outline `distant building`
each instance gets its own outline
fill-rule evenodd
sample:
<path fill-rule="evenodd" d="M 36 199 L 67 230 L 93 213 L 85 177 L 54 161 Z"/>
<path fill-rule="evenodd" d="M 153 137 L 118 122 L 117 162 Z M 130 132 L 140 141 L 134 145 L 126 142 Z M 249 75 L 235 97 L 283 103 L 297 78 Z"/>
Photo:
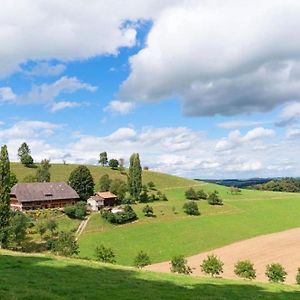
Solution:
<path fill-rule="evenodd" d="M 109 206 L 113 206 L 116 204 L 117 196 L 114 194 L 110 192 L 99 192 L 92 196 L 87 200 L 87 203 L 92 211 L 97 211 L 102 208 L 105 207 Z"/>
<path fill-rule="evenodd" d="M 11 189 L 10 198 L 10 203 L 11 209 L 20 211 L 25 210 L 29 210 L 43 208 L 62 208 L 68 204 L 75 204 L 79 199 L 77 192 L 64 182 L 45 182 L 41 183 L 18 183 Z"/>

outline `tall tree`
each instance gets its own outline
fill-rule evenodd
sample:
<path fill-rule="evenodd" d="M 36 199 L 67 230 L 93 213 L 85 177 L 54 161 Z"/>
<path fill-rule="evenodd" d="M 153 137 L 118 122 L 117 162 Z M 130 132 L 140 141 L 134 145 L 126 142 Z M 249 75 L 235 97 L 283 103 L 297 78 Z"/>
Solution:
<path fill-rule="evenodd" d="M 31 152 L 29 146 L 25 142 L 19 147 L 18 152 L 18 156 L 22 164 L 26 166 L 27 167 L 31 167 L 33 164 L 33 159 L 31 155 L 30 154 Z"/>
<path fill-rule="evenodd" d="M 10 211 L 10 165 L 8 153 L 6 145 L 1 147 L 0 158 L 0 247 L 6 247 L 8 242 L 9 236 Z"/>
<path fill-rule="evenodd" d="M 81 199 L 82 200 L 86 200 L 91 196 L 94 194 L 94 186 L 95 186 L 93 178 L 89 170 L 86 166 L 79 166 L 71 172 L 69 179 L 69 184 L 78 194 Z"/>
<path fill-rule="evenodd" d="M 103 192 L 109 191 L 111 183 L 111 179 L 110 179 L 108 174 L 104 174 L 100 179 L 99 182 L 100 191 Z"/>
<path fill-rule="evenodd" d="M 135 153 L 131 155 L 130 160 L 129 174 L 128 181 L 128 190 L 130 194 L 134 199 L 138 199 L 142 189 L 142 170 L 140 162 L 139 153 Z"/>
<path fill-rule="evenodd" d="M 37 170 L 36 174 L 36 178 L 37 182 L 50 182 L 51 176 L 50 171 L 51 163 L 50 165 L 50 160 L 45 159 L 43 160 L 42 160 L 40 165 Z"/>
<path fill-rule="evenodd" d="M 108 163 L 108 159 L 107 152 L 102 152 L 101 154 L 100 152 L 99 159 L 99 164 L 103 165 L 101 166 L 106 166 Z"/>

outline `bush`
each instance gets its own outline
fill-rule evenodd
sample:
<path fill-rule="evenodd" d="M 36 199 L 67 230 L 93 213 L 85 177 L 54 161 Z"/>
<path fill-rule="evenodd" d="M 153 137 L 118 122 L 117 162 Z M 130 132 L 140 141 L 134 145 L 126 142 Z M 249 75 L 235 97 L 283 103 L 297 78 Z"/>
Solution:
<path fill-rule="evenodd" d="M 146 190 L 145 190 L 140 194 L 139 198 L 139 202 L 144 203 L 150 202 L 149 201 L 149 196 Z"/>
<path fill-rule="evenodd" d="M 101 216 L 109 222 L 115 224 L 123 224 L 137 219 L 137 215 L 136 214 L 130 205 L 125 205 L 123 212 L 113 213 L 109 211 L 103 211 Z"/>
<path fill-rule="evenodd" d="M 96 247 L 95 252 L 96 259 L 101 262 L 108 263 L 112 263 L 112 264 L 116 262 L 115 259 L 115 255 L 112 249 L 111 248 L 107 248 L 103 245 L 101 243 L 101 245 Z"/>
<path fill-rule="evenodd" d="M 287 273 L 282 265 L 278 263 L 273 263 L 266 266 L 266 271 L 265 275 L 267 276 L 269 281 L 272 282 L 278 283 L 279 282 L 284 282 L 286 277 Z"/>
<path fill-rule="evenodd" d="M 297 273 L 296 278 L 296 282 L 299 286 L 300 284 L 300 269 L 299 267 Z"/>
<path fill-rule="evenodd" d="M 151 264 L 151 262 L 149 257 L 145 252 L 141 251 L 140 251 L 137 255 L 135 259 L 134 260 L 134 266 L 136 266 L 138 268 L 142 268 L 146 266 Z"/>
<path fill-rule="evenodd" d="M 147 205 L 142 209 L 144 210 L 142 210 L 145 216 L 149 217 L 154 215 L 153 208 L 151 206 Z"/>
<path fill-rule="evenodd" d="M 247 260 L 244 261 L 240 261 L 235 264 L 235 266 L 234 273 L 238 276 L 242 278 L 249 279 L 251 280 L 256 278 L 256 271 L 254 268 L 254 264 Z"/>
<path fill-rule="evenodd" d="M 81 202 L 78 202 L 74 205 L 66 205 L 64 208 L 64 210 L 65 214 L 71 218 L 78 219 L 82 219 L 87 215 L 87 211 L 86 204 L 84 201 L 79 201 Z"/>
<path fill-rule="evenodd" d="M 200 214 L 197 203 L 194 201 L 188 201 L 190 202 L 186 202 L 183 207 L 185 213 L 189 215 L 200 215 Z"/>
<path fill-rule="evenodd" d="M 150 181 L 151 182 L 147 182 L 149 183 L 147 184 L 150 190 L 156 190 L 156 188 L 154 182 Z"/>
<path fill-rule="evenodd" d="M 197 195 L 198 199 L 201 199 L 206 200 L 207 199 L 207 195 L 202 189 L 198 191 L 197 190 Z"/>
<path fill-rule="evenodd" d="M 221 198 L 219 198 L 218 193 L 218 191 L 215 191 L 209 194 L 207 199 L 209 204 L 212 205 L 223 205 L 223 202 Z"/>
<path fill-rule="evenodd" d="M 198 197 L 196 191 L 192 188 L 188 188 L 190 189 L 186 190 L 185 195 L 186 199 L 193 200 L 198 200 Z"/>
<path fill-rule="evenodd" d="M 67 256 L 77 255 L 79 252 L 78 248 L 79 248 L 74 236 L 71 232 L 60 232 L 58 239 L 53 242 L 52 243 L 52 251 L 55 253 L 60 255 Z"/>
<path fill-rule="evenodd" d="M 171 272 L 180 274 L 184 274 L 188 275 L 192 273 L 192 269 L 187 265 L 187 260 L 181 255 L 177 255 L 179 256 L 174 256 L 171 261 L 171 269 L 170 267 Z"/>
<path fill-rule="evenodd" d="M 222 272 L 223 274 L 223 267 L 224 263 L 216 256 L 212 254 L 213 255 L 208 255 L 206 259 L 205 258 L 200 266 L 203 273 L 204 272 L 206 274 L 210 274 L 211 276 L 220 275 Z"/>

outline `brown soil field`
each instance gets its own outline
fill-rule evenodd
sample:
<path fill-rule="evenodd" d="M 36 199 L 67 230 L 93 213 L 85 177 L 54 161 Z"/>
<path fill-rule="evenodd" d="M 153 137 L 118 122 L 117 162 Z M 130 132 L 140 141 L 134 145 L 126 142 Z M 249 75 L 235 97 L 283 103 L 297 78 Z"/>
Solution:
<path fill-rule="evenodd" d="M 238 242 L 210 251 L 201 253 L 187 258 L 188 264 L 193 270 L 193 276 L 201 276 L 205 275 L 201 272 L 200 265 L 205 258 L 210 254 L 215 254 L 224 262 L 224 272 L 221 277 L 232 279 L 239 279 L 234 273 L 234 266 L 237 261 L 244 260 L 250 260 L 255 266 L 257 276 L 256 281 L 267 282 L 268 280 L 265 274 L 266 265 L 274 262 L 282 264 L 287 272 L 286 283 L 291 284 L 295 284 L 295 279 L 298 267 L 300 267 L 300 228 L 296 228 L 290 230 L 256 237 Z M 144 269 L 160 272 L 170 272 L 170 261 L 150 265 Z"/>

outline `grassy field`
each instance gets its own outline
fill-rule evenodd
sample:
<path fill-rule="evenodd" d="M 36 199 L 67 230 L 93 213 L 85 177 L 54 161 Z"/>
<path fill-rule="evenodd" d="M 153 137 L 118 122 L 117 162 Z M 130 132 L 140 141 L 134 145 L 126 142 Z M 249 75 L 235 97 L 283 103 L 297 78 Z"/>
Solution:
<path fill-rule="evenodd" d="M 164 274 L 135 270 L 137 269 L 102 264 L 90 261 L 75 259 L 58 258 L 41 255 L 26 255 L 1 250 L 0 255 L 0 299 L 11 300 L 22 299 L 26 300 L 53 299 L 61 300 L 66 299 L 125 299 L 132 300 L 137 299 L 160 300 L 177 299 L 181 300 L 190 299 L 213 300 L 211 299 L 230 300 L 250 299 L 257 300 L 293 300 L 300 299 L 300 287 L 277 284 L 262 284 L 243 281 L 234 281 L 219 279 L 201 278 L 168 274 Z"/>
<path fill-rule="evenodd" d="M 198 217 L 186 216 L 182 210 L 182 206 L 185 201 L 184 196 L 185 188 L 168 188 L 164 190 L 170 201 L 151 203 L 157 218 L 147 218 L 142 215 L 143 204 L 132 206 L 141 218 L 135 223 L 119 226 L 113 226 L 102 220 L 99 214 L 94 214 L 79 241 L 80 247 L 80 256 L 85 257 L 94 257 L 94 248 L 101 243 L 114 249 L 119 264 L 132 265 L 133 260 L 139 250 L 147 251 L 153 263 L 168 260 L 176 254 L 182 254 L 186 256 L 192 255 L 226 245 L 233 242 L 264 234 L 276 232 L 300 226 L 300 194 L 265 192 L 249 190 L 243 190 L 241 195 L 231 195 L 225 187 L 209 184 L 198 183 L 199 187 L 207 191 L 217 189 L 224 200 L 225 205 L 216 207 L 208 205 L 206 201 L 199 201 L 199 207 L 202 215 Z"/>

